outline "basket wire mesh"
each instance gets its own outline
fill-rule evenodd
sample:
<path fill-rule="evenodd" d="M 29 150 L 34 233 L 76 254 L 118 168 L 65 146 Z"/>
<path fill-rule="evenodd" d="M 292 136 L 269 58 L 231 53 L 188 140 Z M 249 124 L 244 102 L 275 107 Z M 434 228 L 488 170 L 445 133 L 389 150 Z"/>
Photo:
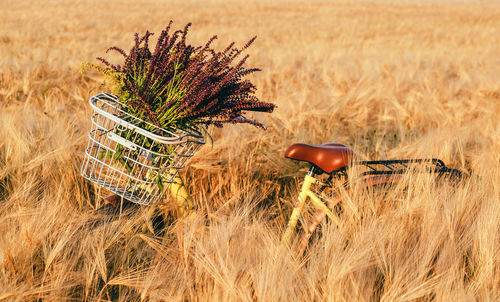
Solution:
<path fill-rule="evenodd" d="M 120 196 L 129 201 L 143 205 L 153 204 L 160 199 L 186 163 L 195 153 L 200 146 L 205 143 L 204 136 L 196 129 L 179 130 L 169 131 L 149 123 L 122 110 L 117 96 L 105 93 L 101 93 L 91 97 L 89 101 L 94 111 L 91 118 L 92 126 L 89 135 L 89 140 L 81 170 L 81 175 L 100 187 Z"/>

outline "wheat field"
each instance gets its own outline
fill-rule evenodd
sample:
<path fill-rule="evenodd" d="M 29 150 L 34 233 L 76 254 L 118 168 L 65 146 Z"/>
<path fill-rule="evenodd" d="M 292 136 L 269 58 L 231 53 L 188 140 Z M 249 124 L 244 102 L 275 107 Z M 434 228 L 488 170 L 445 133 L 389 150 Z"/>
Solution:
<path fill-rule="evenodd" d="M 3 1 L 0 10 L 0 300 L 13 301 L 143 301 L 500 301 L 500 6 L 498 2 L 274 1 Z M 198 207 L 198 214 L 193 220 L 178 220 L 167 217 L 172 200 L 164 200 L 165 225 L 160 233 L 153 233 L 152 223 L 144 218 L 144 209 L 133 207 L 123 217 L 94 211 L 96 189 L 79 175 L 90 124 L 89 96 L 104 90 L 98 74 L 80 74 L 81 62 L 95 62 L 109 46 L 132 47 L 134 32 L 160 32 L 173 19 L 175 29 L 193 22 L 188 43 L 201 44 L 217 33 L 216 48 L 222 48 L 234 41 L 241 46 L 256 34 L 257 40 L 249 49 L 249 65 L 263 70 L 250 76 L 258 88 L 258 97 L 279 107 L 271 114 L 253 115 L 268 126 L 267 132 L 244 124 L 208 129 L 214 141 L 204 146 L 181 173 Z M 313 143 L 340 142 L 353 148 L 358 159 L 437 157 L 470 175 L 457 186 L 435 184 L 425 175 L 406 175 L 408 186 L 390 188 L 386 193 L 355 190 L 344 198 L 340 229 L 326 221 L 304 257 L 296 253 L 296 243 L 283 251 L 278 245 L 307 165 L 283 158 L 286 147 L 295 142 Z"/>

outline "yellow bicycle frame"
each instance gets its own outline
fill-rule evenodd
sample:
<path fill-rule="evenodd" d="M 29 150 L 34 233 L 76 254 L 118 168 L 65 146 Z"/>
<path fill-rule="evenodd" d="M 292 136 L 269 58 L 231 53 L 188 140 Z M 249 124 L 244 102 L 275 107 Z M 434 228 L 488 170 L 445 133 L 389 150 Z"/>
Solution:
<path fill-rule="evenodd" d="M 312 169 L 305 177 L 302 185 L 301 190 L 298 196 L 298 201 L 295 205 L 291 215 L 288 222 L 286 230 L 282 238 L 281 245 L 283 246 L 289 243 L 293 233 L 294 233 L 296 226 L 302 212 L 304 206 L 308 199 L 309 198 L 315 208 L 322 211 L 338 226 L 340 226 L 340 220 L 328 207 L 315 193 L 315 192 L 311 190 L 311 186 L 316 185 L 325 185 L 313 176 Z"/>
<path fill-rule="evenodd" d="M 172 196 L 175 200 L 179 208 L 179 212 L 183 218 L 195 212 L 195 209 L 193 201 L 186 188 L 179 174 L 178 173 L 174 179 L 174 182 L 170 184 L 170 192 Z"/>
<path fill-rule="evenodd" d="M 175 200 L 178 206 L 180 217 L 186 218 L 191 216 L 196 213 L 196 211 L 193 200 L 186 188 L 182 179 L 179 174 L 177 174 L 170 185 L 170 194 Z M 158 205 L 156 204 L 149 207 L 146 216 L 147 221 L 154 216 L 154 212 L 158 209 Z M 148 228 L 147 224 L 142 225 L 142 231 L 145 232 Z"/>
<path fill-rule="evenodd" d="M 179 212 L 183 218 L 184 217 L 190 215 L 195 210 L 193 201 L 186 188 L 182 179 L 178 173 L 177 173 L 173 179 L 174 180 L 170 183 L 164 180 L 163 185 L 165 186 L 169 186 L 170 191 L 171 195 L 175 200 L 179 208 Z M 153 186 L 152 183 L 146 186 L 140 184 L 136 186 L 147 191 L 151 191 Z M 157 206 L 151 206 L 150 212 L 153 213 Z"/>

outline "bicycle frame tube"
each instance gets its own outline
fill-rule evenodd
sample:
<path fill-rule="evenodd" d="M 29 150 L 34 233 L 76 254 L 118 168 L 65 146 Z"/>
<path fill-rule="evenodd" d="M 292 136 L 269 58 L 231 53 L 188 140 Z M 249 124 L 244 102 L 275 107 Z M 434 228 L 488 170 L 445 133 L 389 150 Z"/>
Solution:
<path fill-rule="evenodd" d="M 304 179 L 298 198 L 288 222 L 287 227 L 283 236 L 281 244 L 282 246 L 290 242 L 291 237 L 295 229 L 301 214 L 304 205 L 308 198 L 310 198 L 315 208 L 322 211 L 340 227 L 340 220 L 333 213 L 321 200 L 311 189 L 311 186 L 319 182 L 313 175 L 313 170 L 311 169 Z"/>
<path fill-rule="evenodd" d="M 179 177 L 178 173 L 174 179 L 174 182 L 170 186 L 170 192 L 172 196 L 175 200 L 179 208 L 179 211 L 182 217 L 186 217 L 195 211 L 193 201 L 186 188 L 180 176 Z"/>
<path fill-rule="evenodd" d="M 178 173 L 174 178 L 172 182 L 169 187 L 171 196 L 174 198 L 178 206 L 180 217 L 188 217 L 196 212 L 193 201 L 186 188 L 182 179 Z M 146 216 L 147 219 L 151 219 L 154 215 L 154 213 L 159 206 L 156 204 L 149 207 Z M 142 228 L 144 233 L 148 227 L 145 223 Z"/>
<path fill-rule="evenodd" d="M 306 195 L 311 199 L 312 203 L 317 209 L 322 211 L 338 226 L 340 226 L 340 221 L 338 217 L 327 207 L 315 193 L 309 190 Z"/>

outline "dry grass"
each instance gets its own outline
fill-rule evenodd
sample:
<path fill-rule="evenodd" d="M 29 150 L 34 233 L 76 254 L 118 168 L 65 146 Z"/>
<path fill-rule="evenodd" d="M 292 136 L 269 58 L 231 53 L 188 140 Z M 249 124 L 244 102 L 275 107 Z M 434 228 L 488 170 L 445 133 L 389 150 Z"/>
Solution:
<path fill-rule="evenodd" d="M 0 18 L 0 300 L 154 300 L 365 301 L 373 300 L 500 301 L 500 17 L 500 6 L 493 2 L 448 3 L 320 2 L 188 1 L 171 2 L 99 1 L 3 1 Z M 221 47 L 233 40 L 241 44 L 257 33 L 258 39 L 250 50 L 252 64 L 264 69 L 254 76 L 261 97 L 280 106 L 271 116 L 259 115 L 270 128 L 265 132 L 243 125 L 213 130 L 214 144 L 203 147 L 184 174 L 202 214 L 193 221 L 168 224 L 162 237 L 141 231 L 141 212 L 114 222 L 111 215 L 96 216 L 92 210 L 93 188 L 78 175 L 90 123 L 88 97 L 101 90 L 96 78 L 79 75 L 80 62 L 93 60 L 112 44 L 129 49 L 133 32 L 150 29 L 157 33 L 171 18 L 179 28 L 192 20 L 191 42 L 198 44 L 217 32 Z M 396 188 L 385 195 L 356 192 L 345 200 L 342 230 L 324 224 L 322 239 L 314 244 L 305 259 L 277 246 L 293 201 L 301 165 L 281 158 L 287 145 L 298 141 L 308 143 L 341 142 L 353 146 L 360 158 L 439 157 L 451 166 L 470 171 L 472 177 L 459 188 L 433 186 L 426 177 L 415 177 L 405 192 Z"/>

